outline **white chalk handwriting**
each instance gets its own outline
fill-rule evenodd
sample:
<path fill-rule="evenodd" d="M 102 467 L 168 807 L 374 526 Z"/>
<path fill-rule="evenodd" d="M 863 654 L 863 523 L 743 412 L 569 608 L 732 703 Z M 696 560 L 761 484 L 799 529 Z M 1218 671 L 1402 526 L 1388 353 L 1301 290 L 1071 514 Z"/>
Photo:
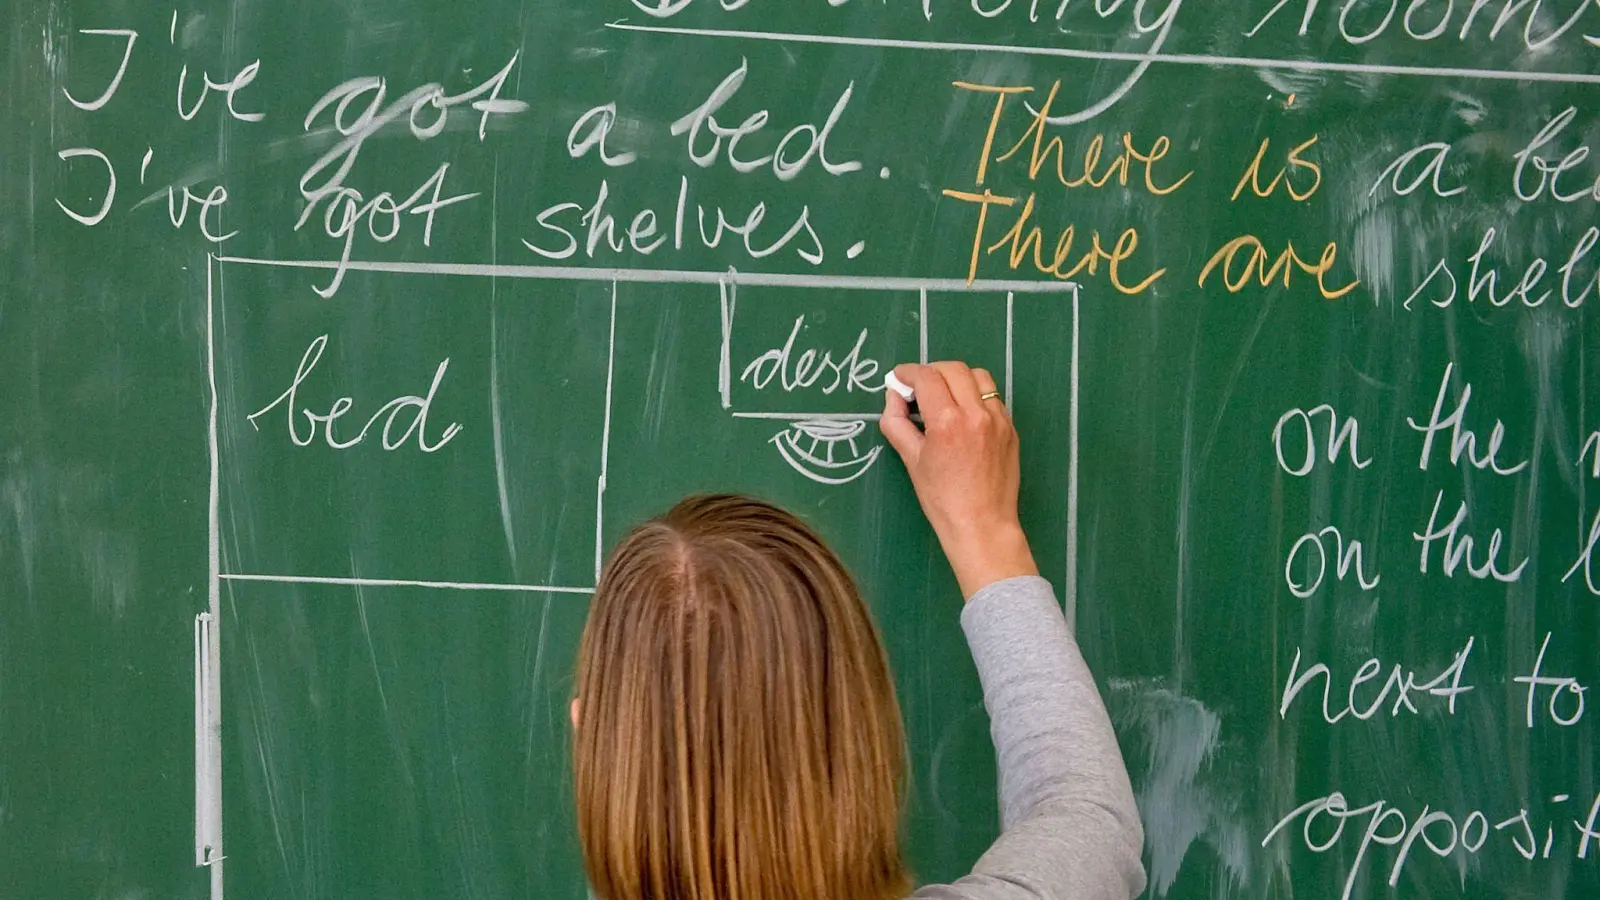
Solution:
<path fill-rule="evenodd" d="M 815 388 L 826 396 L 837 391 L 874 393 L 882 390 L 879 361 L 862 355 L 868 336 L 868 329 L 862 329 L 850 350 L 837 360 L 831 351 L 824 350 L 819 357 L 816 349 L 806 349 L 796 357 L 794 353 L 795 343 L 805 328 L 805 315 L 796 318 L 786 340 L 781 346 L 765 351 L 749 363 L 741 373 L 740 382 L 748 382 L 758 391 L 774 386 L 785 392 Z"/>
<path fill-rule="evenodd" d="M 362 442 L 376 423 L 382 418 L 381 443 L 384 450 L 391 451 L 398 449 L 414 437 L 417 448 L 425 453 L 437 452 L 460 433 L 462 426 L 456 422 L 447 426 L 436 442 L 428 440 L 428 416 L 438 390 L 446 375 L 450 361 L 447 357 L 437 366 L 426 396 L 407 395 L 390 400 L 369 416 L 359 432 L 345 440 L 335 434 L 336 422 L 355 406 L 354 397 L 340 396 L 332 402 L 326 413 L 316 413 L 309 407 L 300 407 L 299 392 L 321 359 L 328 343 L 329 336 L 325 334 L 313 339 L 303 354 L 289 387 L 264 407 L 247 416 L 248 421 L 259 431 L 258 419 L 282 405 L 284 409 L 289 439 L 297 447 L 308 447 L 316 438 L 320 424 L 326 446 L 335 449 L 348 449 Z M 306 430 L 302 435 L 296 419 L 296 412 L 305 418 Z M 397 425 L 404 427 L 398 432 L 393 431 Z"/>

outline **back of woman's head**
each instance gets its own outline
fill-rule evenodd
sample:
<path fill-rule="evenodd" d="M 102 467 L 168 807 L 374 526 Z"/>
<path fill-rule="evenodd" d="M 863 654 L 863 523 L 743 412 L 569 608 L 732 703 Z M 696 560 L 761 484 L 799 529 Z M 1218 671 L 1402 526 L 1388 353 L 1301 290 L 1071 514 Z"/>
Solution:
<path fill-rule="evenodd" d="M 578 657 L 575 787 L 580 838 L 591 886 L 606 900 L 887 900 L 909 890 L 897 836 L 904 768 L 903 729 L 881 643 L 856 587 L 838 559 L 804 522 L 771 505 L 733 495 L 687 499 L 663 516 L 636 528 L 615 548 L 597 587 Z"/>

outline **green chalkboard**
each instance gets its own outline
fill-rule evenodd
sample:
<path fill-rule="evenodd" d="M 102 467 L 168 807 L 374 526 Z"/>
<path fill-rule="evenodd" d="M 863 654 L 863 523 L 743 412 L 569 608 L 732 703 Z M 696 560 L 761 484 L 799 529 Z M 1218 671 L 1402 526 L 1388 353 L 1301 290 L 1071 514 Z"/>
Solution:
<path fill-rule="evenodd" d="M 907 856 L 921 881 L 958 878 L 998 833 L 993 761 L 979 690 L 957 626 L 958 591 L 874 422 L 883 372 L 897 361 L 959 356 L 996 372 L 1024 436 L 1024 523 L 1071 616 L 1118 727 L 1146 823 L 1150 897 L 1588 897 L 1600 892 L 1600 787 L 1590 685 L 1600 682 L 1600 424 L 1594 411 L 1600 259 L 1600 8 L 1589 2 L 1151 2 L 691 0 L 241 3 L 165 8 L 108 0 L 62 0 L 7 9 L 0 71 L 0 736 L 0 897 L 586 897 L 570 810 L 566 712 L 574 650 L 602 552 L 629 525 L 695 490 L 745 490 L 793 507 L 839 547 L 882 623 L 906 716 L 913 780 L 905 826 Z"/>

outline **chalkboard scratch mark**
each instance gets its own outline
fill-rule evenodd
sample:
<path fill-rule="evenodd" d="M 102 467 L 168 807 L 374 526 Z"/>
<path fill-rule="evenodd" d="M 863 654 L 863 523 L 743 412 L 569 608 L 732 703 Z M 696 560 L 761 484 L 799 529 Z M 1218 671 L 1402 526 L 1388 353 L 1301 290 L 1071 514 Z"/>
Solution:
<path fill-rule="evenodd" d="M 1232 889 L 1218 894 L 1230 896 L 1251 884 L 1254 867 L 1238 798 L 1251 796 L 1249 789 L 1215 770 L 1221 731 L 1221 717 L 1198 700 L 1165 687 L 1157 680 L 1111 679 L 1107 701 L 1129 753 L 1137 786 L 1136 795 L 1146 833 L 1151 897 L 1164 897 L 1173 888 L 1189 849 L 1198 842 L 1211 847 Z M 1144 749 L 1143 767 L 1137 766 L 1139 745 Z"/>
<path fill-rule="evenodd" d="M 526 47 L 528 30 L 528 9 L 527 0 L 523 0 L 519 5 L 518 12 L 518 30 L 519 34 L 518 49 L 519 54 Z M 522 76 L 529 66 L 521 66 L 516 68 L 516 73 L 512 91 L 513 95 L 520 96 L 522 88 Z"/>
<path fill-rule="evenodd" d="M 543 661 L 547 640 L 548 628 L 552 599 L 546 595 L 543 604 L 535 644 L 528 689 L 530 698 L 539 695 L 538 688 L 543 675 Z M 524 766 L 532 767 L 535 748 L 538 744 L 538 737 L 549 733 L 549 728 L 542 728 L 530 711 L 528 718 L 528 726 L 524 742 Z"/>
<path fill-rule="evenodd" d="M 1395 294 L 1394 275 L 1396 271 L 1395 246 L 1405 243 L 1397 236 L 1393 210 L 1380 205 L 1356 224 L 1352 244 L 1352 267 L 1370 292 L 1375 306 L 1381 306 L 1385 299 Z"/>
<path fill-rule="evenodd" d="M 1393 393 L 1396 389 L 1396 384 L 1376 378 L 1371 374 L 1357 367 L 1356 362 L 1347 355 L 1344 360 L 1347 370 L 1362 383 L 1373 389 Z"/>
<path fill-rule="evenodd" d="M 1577 420 L 1580 434 L 1589 427 L 1587 399 L 1588 372 L 1587 365 L 1588 353 L 1580 352 L 1578 356 Z M 1577 518 L 1577 526 L 1581 535 L 1584 525 L 1584 514 L 1587 509 L 1587 491 L 1588 481 L 1580 476 L 1575 489 L 1578 501 Z M 1598 442 L 1594 446 L 1595 459 L 1593 472 L 1595 478 L 1600 478 L 1600 429 L 1595 429 L 1590 438 Z M 1590 448 L 1590 439 L 1586 439 L 1580 452 L 1578 464 L 1581 472 L 1583 461 Z"/>
<path fill-rule="evenodd" d="M 1276 92 L 1298 100 L 1307 100 L 1329 81 L 1323 74 L 1318 72 L 1288 71 L 1267 69 L 1258 70 L 1259 79 Z M 1304 111 L 1307 103 L 1302 103 L 1300 111 Z"/>
<path fill-rule="evenodd" d="M 1188 582 L 1190 539 L 1190 516 L 1193 500 L 1194 458 L 1194 404 L 1198 370 L 1197 358 L 1201 339 L 1198 328 L 1191 346 L 1189 382 L 1186 386 L 1182 422 L 1179 493 L 1177 505 L 1175 580 L 1172 657 L 1171 664 L 1177 687 L 1181 690 L 1184 684 L 1185 658 L 1185 607 Z"/>
<path fill-rule="evenodd" d="M 1539 401 L 1534 431 L 1535 446 L 1530 455 L 1535 469 L 1539 467 L 1545 439 L 1549 439 L 1562 480 L 1569 489 L 1577 488 L 1572 471 L 1582 469 L 1582 462 L 1574 462 L 1569 444 L 1559 435 L 1560 423 L 1567 420 L 1558 383 L 1558 363 L 1565 354 L 1567 334 L 1563 329 L 1550 327 L 1546 322 L 1530 320 L 1526 326 L 1525 344 L 1528 348 L 1531 363 L 1537 374 Z M 1537 496 L 1530 486 L 1529 498 Z"/>
<path fill-rule="evenodd" d="M 469 817 L 469 804 L 460 774 L 460 752 L 457 748 L 451 723 L 455 718 L 450 709 L 450 695 L 447 683 L 442 688 L 445 729 L 445 747 L 450 763 L 450 784 L 453 801 L 456 832 L 458 836 L 457 844 L 463 856 L 470 857 L 478 844 L 476 832 Z M 470 898 L 481 895 L 474 887 L 474 876 L 478 867 L 468 864 L 458 866 L 456 872 L 462 883 L 463 895 Z"/>
<path fill-rule="evenodd" d="M 214 164 L 203 164 L 192 169 L 168 184 L 137 200 L 129 209 L 136 210 L 163 199 L 173 200 L 172 194 L 194 186 L 204 181 L 217 178 L 220 173 L 220 167 Z M 169 204 L 169 215 L 173 214 Z M 183 220 L 180 214 L 179 221 Z"/>
<path fill-rule="evenodd" d="M 490 346 L 489 350 L 490 380 L 491 429 L 500 515 L 511 569 L 514 575 L 518 574 L 517 551 L 508 495 L 508 486 L 506 474 L 499 376 L 498 353 L 497 295 L 498 278 L 490 277 Z M 498 152 L 495 157 L 491 191 L 490 246 L 491 262 L 497 262 L 498 232 L 497 226 L 498 170 Z"/>
<path fill-rule="evenodd" d="M 396 742 L 396 754 L 400 763 L 403 777 L 407 785 L 414 793 L 416 789 L 415 779 L 410 766 L 408 754 L 404 753 L 397 740 L 393 725 L 393 718 L 388 701 L 381 670 L 378 661 L 366 609 L 365 592 L 358 587 L 355 593 L 355 597 L 359 620 L 374 674 L 374 679 L 386 725 L 390 732 L 391 740 Z"/>
<path fill-rule="evenodd" d="M 1460 91 L 1446 91 L 1445 95 L 1455 101 L 1457 105 L 1453 112 L 1468 126 L 1477 126 L 1487 114 L 1487 106 L 1482 100 Z"/>
<path fill-rule="evenodd" d="M 894 49 L 1000 53 L 1113 62 L 1156 63 L 1201 66 L 1434 77 L 1577 84 L 1600 84 L 1600 74 L 1486 69 L 1467 67 L 1441 67 L 1338 62 L 1314 59 L 1289 59 L 1197 54 L 1090 50 L 1075 48 L 876 38 L 864 37 L 638 25 L 615 22 L 606 26 L 615 30 L 708 37 L 720 37 L 751 41 L 765 41 Z"/>
<path fill-rule="evenodd" d="M 639 415 L 640 428 L 646 441 L 652 443 L 659 440 L 667 416 L 670 383 L 674 372 L 678 371 L 678 354 L 681 344 L 679 337 L 682 327 L 682 304 L 670 303 L 658 307 L 649 357 L 649 362 Z M 737 287 L 730 282 L 728 286 L 732 291 Z M 730 323 L 735 312 L 730 311 Z"/>
<path fill-rule="evenodd" d="M 20 450 L 14 450 L 7 456 L 7 466 L 15 472 L 0 487 L 0 497 L 10 509 L 24 586 L 31 606 L 33 602 L 35 586 L 35 537 L 37 526 L 34 520 L 34 505 L 30 500 L 29 477 L 21 473 L 22 459 Z"/>
<path fill-rule="evenodd" d="M 963 713 L 949 720 L 935 744 L 930 758 L 929 769 L 929 791 L 931 802 L 941 819 L 952 826 L 959 824 L 958 818 L 949 808 L 945 801 L 942 786 L 946 758 L 952 746 L 962 737 L 964 727 L 975 714 L 983 713 L 986 708 L 981 703 L 968 707 Z"/>
<path fill-rule="evenodd" d="M 1202 472 L 1209 461 L 1229 404 L 1252 351 L 1275 307 L 1275 300 L 1271 294 L 1262 302 L 1253 328 L 1237 355 L 1235 363 L 1226 383 L 1199 459 Z"/>
<path fill-rule="evenodd" d="M 286 874 L 292 871 L 279 815 L 280 803 L 280 785 L 274 777 L 273 755 L 264 737 L 271 734 L 270 727 L 258 702 L 252 712 L 252 728 L 255 738 L 257 761 L 260 767 L 268 812 L 272 821 L 274 840 L 283 869 Z M 266 702 L 265 680 L 260 667 L 260 654 L 253 639 L 247 632 L 245 639 L 247 643 L 247 654 L 255 677 L 256 687 L 255 692 L 261 703 Z M 220 866 L 213 866 L 213 900 L 221 900 Z"/>

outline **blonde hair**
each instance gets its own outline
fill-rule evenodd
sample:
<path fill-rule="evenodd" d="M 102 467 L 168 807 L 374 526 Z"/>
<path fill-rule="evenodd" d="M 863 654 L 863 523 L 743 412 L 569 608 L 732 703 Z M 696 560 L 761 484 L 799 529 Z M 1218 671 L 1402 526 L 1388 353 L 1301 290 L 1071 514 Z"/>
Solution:
<path fill-rule="evenodd" d="M 911 884 L 897 844 L 906 759 L 901 719 L 881 641 L 856 587 L 837 556 L 799 518 L 768 504 L 741 496 L 693 497 L 630 532 L 614 549 L 596 590 L 579 651 L 574 756 L 578 830 L 590 886 L 604 900 L 875 900 L 904 897 Z"/>

